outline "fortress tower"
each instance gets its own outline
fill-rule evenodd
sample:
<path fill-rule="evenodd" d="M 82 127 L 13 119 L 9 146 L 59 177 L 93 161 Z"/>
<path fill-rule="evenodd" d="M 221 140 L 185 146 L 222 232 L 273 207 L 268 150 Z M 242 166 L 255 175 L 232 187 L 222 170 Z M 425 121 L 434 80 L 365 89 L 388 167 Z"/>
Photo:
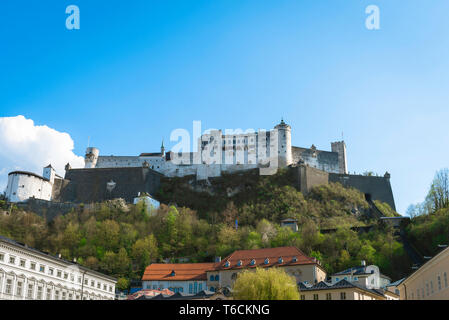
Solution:
<path fill-rule="evenodd" d="M 90 147 L 86 149 L 85 160 L 85 168 L 95 168 L 96 166 L 99 154 L 99 149 L 92 147 Z"/>
<path fill-rule="evenodd" d="M 291 126 L 285 123 L 283 119 L 282 119 L 280 124 L 276 125 L 275 127 L 278 131 L 278 166 L 282 168 L 292 164 L 293 160 L 292 155 L 291 130 Z"/>
<path fill-rule="evenodd" d="M 331 148 L 332 152 L 334 152 L 338 153 L 339 171 L 340 174 L 347 174 L 348 172 L 347 168 L 346 151 L 346 146 L 344 141 L 337 141 L 339 142 L 335 142 L 331 143 Z"/>
<path fill-rule="evenodd" d="M 52 167 L 50 163 L 48 166 L 43 169 L 43 178 L 47 179 L 52 185 L 54 182 L 55 177 L 56 173 L 53 167 Z"/>

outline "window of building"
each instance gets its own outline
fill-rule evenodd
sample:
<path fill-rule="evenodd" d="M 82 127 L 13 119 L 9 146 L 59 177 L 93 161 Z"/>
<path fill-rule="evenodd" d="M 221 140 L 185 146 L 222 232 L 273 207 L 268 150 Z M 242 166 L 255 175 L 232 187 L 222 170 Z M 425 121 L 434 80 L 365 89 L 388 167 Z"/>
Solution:
<path fill-rule="evenodd" d="M 60 292 L 61 291 L 57 290 L 55 292 L 55 300 L 60 300 Z"/>
<path fill-rule="evenodd" d="M 97 284 L 97 288 L 100 289 L 101 289 L 101 284 L 99 281 Z"/>
<path fill-rule="evenodd" d="M 68 279 L 68 273 L 64 273 L 64 279 Z"/>
<path fill-rule="evenodd" d="M 340 299 L 342 300 L 346 300 L 346 293 L 345 292 L 341 292 L 340 295 Z"/>
<path fill-rule="evenodd" d="M 18 283 L 17 281 L 16 294 L 18 296 L 22 296 L 23 284 L 23 282 L 19 281 Z"/>
<path fill-rule="evenodd" d="M 331 293 L 327 293 L 326 295 L 326 299 L 328 300 L 332 300 L 332 294 Z"/>
<path fill-rule="evenodd" d="M 431 293 L 432 295 L 434 293 L 433 282 L 434 281 L 430 281 Z"/>
<path fill-rule="evenodd" d="M 36 263 L 32 262 L 30 264 L 30 268 L 31 270 L 35 270 L 36 268 Z"/>
<path fill-rule="evenodd" d="M 190 294 L 193 293 L 193 284 L 191 283 L 189 283 L 189 292 Z"/>
<path fill-rule="evenodd" d="M 86 285 L 88 285 L 88 280 L 89 279 L 85 278 L 84 283 Z"/>
<path fill-rule="evenodd" d="M 9 263 L 11 264 L 15 264 L 15 257 L 11 256 L 9 258 Z"/>
<path fill-rule="evenodd" d="M 210 281 L 214 281 L 214 276 L 212 274 L 210 277 Z"/>
<path fill-rule="evenodd" d="M 305 300 L 305 295 L 301 295 L 300 299 L 303 300 Z"/>
<path fill-rule="evenodd" d="M 78 279 L 78 283 L 81 283 L 82 281 L 81 277 L 79 275 Z"/>
<path fill-rule="evenodd" d="M 28 287 L 27 293 L 27 297 L 28 299 L 32 299 L 33 298 L 33 294 L 34 286 L 33 284 L 29 284 Z"/>
<path fill-rule="evenodd" d="M 26 261 L 23 259 L 21 259 L 20 262 L 20 267 L 25 267 Z"/>
<path fill-rule="evenodd" d="M 215 275 L 215 281 L 219 281 L 219 275 Z"/>
<path fill-rule="evenodd" d="M 429 296 L 429 284 L 430 283 L 426 282 L 426 295 Z"/>
<path fill-rule="evenodd" d="M 199 283 L 198 287 L 198 291 L 201 292 L 202 290 L 202 283 Z"/>
<path fill-rule="evenodd" d="M 40 266 L 39 271 L 43 273 L 45 272 L 45 266 L 41 265 Z"/>
<path fill-rule="evenodd" d="M 198 283 L 196 282 L 194 282 L 194 293 L 196 294 L 198 291 Z"/>
<path fill-rule="evenodd" d="M 93 280 L 91 280 L 91 287 L 95 287 L 95 281 Z"/>
<path fill-rule="evenodd" d="M 62 271 L 61 270 L 57 270 L 57 277 L 61 278 L 62 276 Z"/>
<path fill-rule="evenodd" d="M 71 293 L 69 293 L 69 300 L 73 300 L 73 294 Z"/>
<path fill-rule="evenodd" d="M 37 289 L 37 300 L 42 300 L 43 294 L 43 288 L 42 286 L 38 286 Z"/>
<path fill-rule="evenodd" d="M 112 286 L 109 286 L 109 291 L 112 292 L 112 288 L 113 290 Z"/>
<path fill-rule="evenodd" d="M 335 280 L 337 283 L 339 280 L 339 278 L 337 276 Z"/>
<path fill-rule="evenodd" d="M 107 287 L 104 283 L 103 288 L 104 289 L 102 290 L 107 291 Z M 148 289 L 150 289 L 150 285 L 148 285 Z M 153 289 L 156 289 L 154 287 L 157 287 L 155 286 L 154 286 L 153 285 Z"/>
<path fill-rule="evenodd" d="M 2 253 L 0 253 L 0 261 L 4 261 L 4 254 Z"/>
<path fill-rule="evenodd" d="M 448 286 L 447 274 L 445 271 L 444 273 L 443 277 L 444 275 L 444 281 L 446 289 Z"/>
<path fill-rule="evenodd" d="M 442 289 L 441 282 L 441 278 L 439 274 L 437 278 L 438 280 L 438 290 L 441 290 Z"/>
<path fill-rule="evenodd" d="M 358 281 L 358 277 L 354 277 L 353 279 L 354 281 Z"/>
<path fill-rule="evenodd" d="M 314 301 L 315 300 L 319 300 L 319 298 L 318 294 L 313 294 Z"/>
<path fill-rule="evenodd" d="M 5 292 L 6 294 L 11 295 L 12 293 L 12 281 L 11 279 L 7 279 L 6 281 L 6 285 Z"/>
<path fill-rule="evenodd" d="M 51 288 L 47 288 L 47 292 L 46 297 L 47 300 L 51 300 Z"/>
<path fill-rule="evenodd" d="M 62 293 L 62 300 L 66 300 L 66 293 L 64 290 Z"/>

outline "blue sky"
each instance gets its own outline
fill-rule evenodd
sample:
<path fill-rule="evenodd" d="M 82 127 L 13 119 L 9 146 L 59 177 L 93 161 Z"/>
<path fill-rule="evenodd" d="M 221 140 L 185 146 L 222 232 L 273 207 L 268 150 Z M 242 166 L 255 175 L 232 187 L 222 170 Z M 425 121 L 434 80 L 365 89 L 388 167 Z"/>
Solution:
<path fill-rule="evenodd" d="M 106 155 L 135 155 L 158 150 L 164 137 L 168 148 L 175 144 L 169 142 L 170 132 L 178 127 L 192 130 L 192 121 L 201 119 L 203 128 L 271 128 L 283 117 L 292 127 L 293 145 L 309 147 L 314 143 L 319 149 L 330 150 L 330 142 L 340 140 L 343 131 L 347 146 L 349 171 L 359 173 L 369 170 L 382 174 L 389 170 L 397 208 L 403 214 L 409 204 L 422 201 L 436 170 L 449 166 L 449 132 L 446 128 L 449 114 L 449 36 L 448 1 L 346 0 L 283 1 L 245 0 L 134 1 L 50 0 L 45 1 L 1 0 L 0 8 L 0 117 L 22 116 L 61 132 L 67 132 L 75 142 L 75 154 L 83 156 L 88 141 Z M 65 8 L 72 3 L 80 7 L 82 29 L 69 31 L 65 27 Z M 380 7 L 380 30 L 367 30 L 365 8 L 372 3 Z"/>

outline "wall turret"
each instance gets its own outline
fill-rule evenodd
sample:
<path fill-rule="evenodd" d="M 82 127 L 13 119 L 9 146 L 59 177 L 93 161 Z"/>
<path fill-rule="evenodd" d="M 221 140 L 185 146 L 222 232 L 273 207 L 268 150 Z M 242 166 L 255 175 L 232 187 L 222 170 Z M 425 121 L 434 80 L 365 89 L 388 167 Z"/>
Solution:
<path fill-rule="evenodd" d="M 291 132 L 291 126 L 285 123 L 283 118 L 280 123 L 274 127 L 278 132 L 278 166 L 282 168 L 292 164 L 292 155 Z"/>
<path fill-rule="evenodd" d="M 99 154 L 99 149 L 93 147 L 89 147 L 86 149 L 85 160 L 85 168 L 95 168 L 96 166 Z"/>
<path fill-rule="evenodd" d="M 52 185 L 54 182 L 55 177 L 56 173 L 53 167 L 52 167 L 50 163 L 48 166 L 43 169 L 43 178 L 47 179 Z"/>
<path fill-rule="evenodd" d="M 346 151 L 346 146 L 344 141 L 337 141 L 339 142 L 335 142 L 331 143 L 331 148 L 332 152 L 334 152 L 338 153 L 339 171 L 340 174 L 347 174 L 348 172 L 347 168 Z"/>

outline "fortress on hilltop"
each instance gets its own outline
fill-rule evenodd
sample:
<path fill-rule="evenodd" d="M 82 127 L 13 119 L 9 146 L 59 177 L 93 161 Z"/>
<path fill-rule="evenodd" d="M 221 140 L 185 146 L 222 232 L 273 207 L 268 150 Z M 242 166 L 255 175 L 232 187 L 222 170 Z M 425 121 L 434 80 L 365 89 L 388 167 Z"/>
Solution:
<path fill-rule="evenodd" d="M 313 144 L 310 148 L 292 146 L 291 135 L 291 126 L 282 121 L 269 131 L 223 133 L 221 130 L 213 130 L 198 137 L 197 148 L 194 152 L 166 152 L 163 141 L 160 152 L 150 153 L 142 153 L 137 156 L 112 156 L 101 155 L 99 149 L 92 147 L 87 148 L 85 158 L 85 167 L 81 169 L 73 169 L 67 163 L 64 178 L 57 175 L 51 165 L 44 167 L 43 177 L 31 172 L 17 171 L 9 173 L 5 195 L 9 202 L 25 202 L 31 198 L 54 202 L 89 203 L 121 198 L 130 203 L 141 193 L 155 194 L 159 189 L 161 177 L 169 178 L 191 176 L 200 181 L 220 176 L 224 173 L 236 173 L 255 169 L 259 169 L 261 174 L 267 175 L 276 173 L 278 168 L 292 168 L 297 178 L 297 187 L 301 192 L 306 192 L 315 185 L 332 182 L 339 182 L 346 186 L 352 186 L 364 192 L 368 201 L 379 200 L 387 203 L 395 210 L 395 205 L 390 183 L 390 176 L 387 172 L 384 177 L 349 175 L 347 169 L 346 146 L 344 141 L 331 142 L 331 151 L 318 150 Z"/>

